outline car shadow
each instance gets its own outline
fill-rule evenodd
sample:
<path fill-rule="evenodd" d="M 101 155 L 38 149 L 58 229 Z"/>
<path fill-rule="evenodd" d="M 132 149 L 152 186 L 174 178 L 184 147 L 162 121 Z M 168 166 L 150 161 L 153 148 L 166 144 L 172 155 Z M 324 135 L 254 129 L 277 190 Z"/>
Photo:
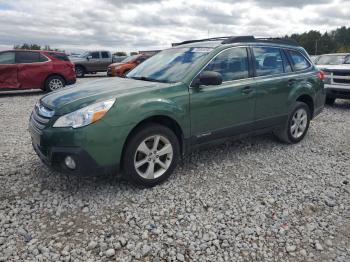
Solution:
<path fill-rule="evenodd" d="M 51 191 L 58 191 L 61 193 L 73 195 L 77 194 L 92 195 L 99 194 L 100 191 L 116 191 L 120 192 L 127 191 L 132 191 L 139 192 L 146 188 L 133 185 L 119 174 L 80 175 L 65 174 L 54 171 L 52 171 L 38 160 L 35 165 L 41 165 L 37 168 L 42 190 L 47 189 Z M 207 161 L 208 155 L 212 156 L 210 161 L 218 163 L 229 155 L 233 155 L 237 154 L 244 148 L 245 154 L 249 154 L 258 153 L 262 150 L 266 150 L 277 145 L 283 147 L 284 145 L 278 142 L 271 133 L 262 135 L 236 140 L 232 139 L 227 141 L 209 146 L 203 146 L 195 150 L 182 159 L 174 173 L 169 179 L 159 186 L 163 187 L 168 187 L 167 183 L 174 183 L 179 173 L 192 174 L 191 170 L 195 169 Z"/>
<path fill-rule="evenodd" d="M 346 109 L 350 109 L 350 100 L 336 100 L 334 104 L 331 106 L 329 106 L 333 108 Z"/>
<path fill-rule="evenodd" d="M 0 91 L 0 98 L 3 97 L 19 96 L 33 96 L 43 94 L 45 94 L 46 93 L 42 90 L 34 89 L 36 90 L 22 90 L 4 91 Z"/>
<path fill-rule="evenodd" d="M 95 75 L 85 75 L 84 77 L 80 77 L 77 79 L 82 79 L 95 78 L 108 77 L 107 74 L 97 74 Z"/>

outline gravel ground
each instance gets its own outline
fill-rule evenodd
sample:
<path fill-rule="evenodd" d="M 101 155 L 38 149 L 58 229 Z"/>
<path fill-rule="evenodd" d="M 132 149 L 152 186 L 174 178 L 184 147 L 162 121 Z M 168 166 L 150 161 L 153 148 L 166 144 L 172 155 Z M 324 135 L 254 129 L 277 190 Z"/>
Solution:
<path fill-rule="evenodd" d="M 311 125 L 309 133 L 302 143 L 290 146 L 278 143 L 270 134 L 224 144 L 194 152 L 183 161 L 169 181 L 152 189 L 140 189 L 111 176 L 89 177 L 81 178 L 64 175 L 51 171 L 42 164 L 32 149 L 27 124 L 30 113 L 36 101 L 43 95 L 35 93 L 0 96 L 0 261 L 226 261 L 350 261 L 350 101 L 341 100 L 333 107 L 326 107 L 324 111 Z"/>

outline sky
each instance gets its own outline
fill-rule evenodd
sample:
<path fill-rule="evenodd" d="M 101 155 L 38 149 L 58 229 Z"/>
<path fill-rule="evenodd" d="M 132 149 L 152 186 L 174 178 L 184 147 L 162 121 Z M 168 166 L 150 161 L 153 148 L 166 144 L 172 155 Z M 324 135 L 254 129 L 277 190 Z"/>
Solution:
<path fill-rule="evenodd" d="M 263 37 L 280 37 L 287 34 L 300 33 L 311 30 L 330 31 L 342 26 L 350 26 L 350 0 L 203 0 L 59 0 L 55 1 L 37 0 L 0 0 L 0 49 L 11 49 L 15 44 L 32 43 L 63 49 L 67 51 L 78 51 L 100 49 L 104 49 L 112 51 L 132 51 L 162 49 L 170 47 L 171 43 L 192 39 L 196 39 L 219 36 L 244 35 L 253 35 Z"/>

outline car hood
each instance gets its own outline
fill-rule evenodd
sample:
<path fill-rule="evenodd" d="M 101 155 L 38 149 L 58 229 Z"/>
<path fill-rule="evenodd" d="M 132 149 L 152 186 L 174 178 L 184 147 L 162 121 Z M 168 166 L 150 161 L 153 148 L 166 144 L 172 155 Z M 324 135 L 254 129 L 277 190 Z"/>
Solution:
<path fill-rule="evenodd" d="M 121 65 L 125 64 L 124 63 L 118 62 L 117 63 L 113 63 L 108 66 L 109 67 L 113 67 Z"/>
<path fill-rule="evenodd" d="M 321 70 L 329 71 L 336 70 L 350 70 L 350 64 L 343 64 L 339 65 L 316 65 L 317 68 Z"/>
<path fill-rule="evenodd" d="M 152 88 L 163 88 L 170 85 L 166 83 L 150 82 L 125 78 L 106 78 L 102 79 L 86 82 L 88 83 L 74 85 L 48 94 L 40 99 L 40 102 L 45 106 L 55 111 L 55 115 L 61 115 L 69 113 L 91 104 L 97 102 L 113 98 L 117 98 L 123 96 L 143 92 Z"/>

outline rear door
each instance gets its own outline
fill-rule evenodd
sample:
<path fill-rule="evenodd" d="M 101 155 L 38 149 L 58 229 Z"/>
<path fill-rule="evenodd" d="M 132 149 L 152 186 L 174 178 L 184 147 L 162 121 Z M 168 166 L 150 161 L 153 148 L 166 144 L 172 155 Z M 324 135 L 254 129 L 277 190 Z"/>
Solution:
<path fill-rule="evenodd" d="M 21 84 L 21 88 L 26 89 L 42 88 L 47 77 L 52 71 L 52 65 L 49 59 L 38 52 L 28 51 L 16 51 L 16 62 L 18 69 L 18 80 Z"/>
<path fill-rule="evenodd" d="M 112 60 L 111 53 L 106 51 L 102 51 L 101 54 L 101 62 L 99 67 L 99 71 L 106 71 L 108 67 L 112 62 Z"/>
<path fill-rule="evenodd" d="M 0 89 L 15 88 L 19 88 L 18 75 L 18 71 L 17 66 L 15 63 L 15 53 L 10 51 L 6 52 L 1 52 L 0 55 Z"/>
<path fill-rule="evenodd" d="M 288 113 L 289 108 L 287 104 L 288 96 L 290 90 L 292 70 L 291 66 L 283 50 L 279 48 L 267 46 L 254 46 L 252 49 L 254 56 L 255 67 L 256 95 L 256 103 L 255 114 L 256 128 L 264 128 L 280 124 L 284 121 Z"/>

